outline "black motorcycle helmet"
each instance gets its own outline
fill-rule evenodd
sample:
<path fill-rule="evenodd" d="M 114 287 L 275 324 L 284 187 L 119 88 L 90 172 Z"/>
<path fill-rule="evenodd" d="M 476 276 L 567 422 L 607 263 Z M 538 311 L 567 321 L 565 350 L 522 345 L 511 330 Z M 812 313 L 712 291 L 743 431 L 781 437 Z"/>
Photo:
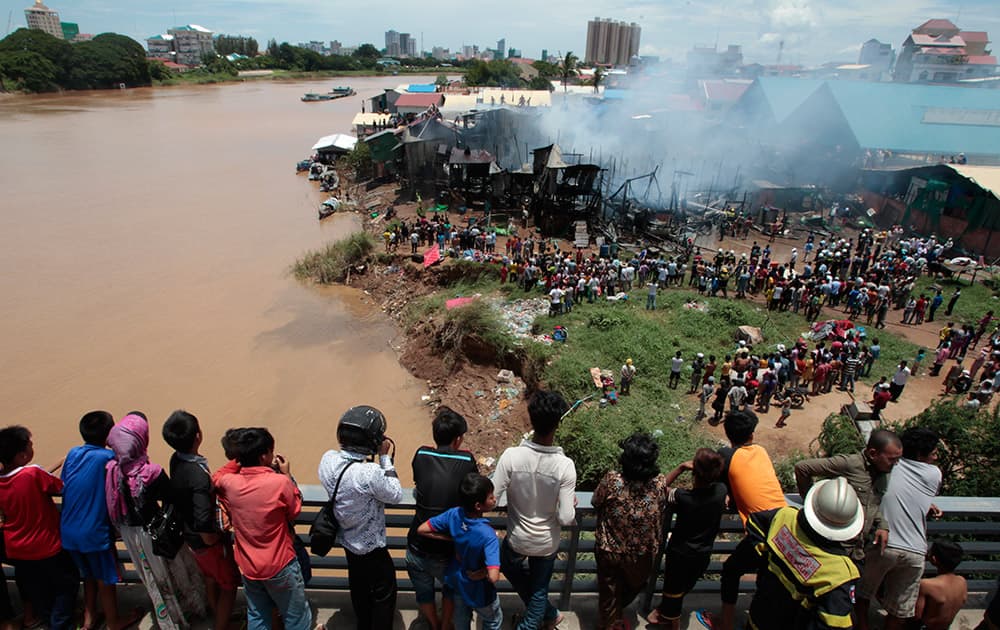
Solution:
<path fill-rule="evenodd" d="M 381 411 L 373 407 L 365 405 L 361 405 L 350 408 L 342 415 L 337 428 L 337 437 L 342 449 L 370 456 L 378 452 L 385 438 L 387 423 L 385 418 Z"/>

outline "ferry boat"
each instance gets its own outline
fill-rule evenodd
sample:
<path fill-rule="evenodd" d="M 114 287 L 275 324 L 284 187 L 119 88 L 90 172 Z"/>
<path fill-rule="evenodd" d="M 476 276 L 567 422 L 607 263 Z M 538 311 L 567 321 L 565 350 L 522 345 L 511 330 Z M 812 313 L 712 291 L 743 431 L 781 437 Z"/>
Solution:
<path fill-rule="evenodd" d="M 333 98 L 342 98 L 352 96 L 356 94 L 356 93 L 351 87 L 347 86 L 337 86 L 332 89 L 329 94 Z"/>
<path fill-rule="evenodd" d="M 315 102 L 333 100 L 331 99 L 336 98 L 331 94 L 307 93 L 300 98 L 304 102 Z"/>

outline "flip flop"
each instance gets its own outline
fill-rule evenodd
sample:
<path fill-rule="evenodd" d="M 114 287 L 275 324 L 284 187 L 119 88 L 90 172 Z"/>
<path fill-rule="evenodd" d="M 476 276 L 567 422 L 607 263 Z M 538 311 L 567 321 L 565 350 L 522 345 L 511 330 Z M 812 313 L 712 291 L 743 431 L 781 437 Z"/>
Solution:
<path fill-rule="evenodd" d="M 695 611 L 695 616 L 697 621 L 709 630 L 714 630 L 714 616 L 705 609 L 702 608 Z"/>

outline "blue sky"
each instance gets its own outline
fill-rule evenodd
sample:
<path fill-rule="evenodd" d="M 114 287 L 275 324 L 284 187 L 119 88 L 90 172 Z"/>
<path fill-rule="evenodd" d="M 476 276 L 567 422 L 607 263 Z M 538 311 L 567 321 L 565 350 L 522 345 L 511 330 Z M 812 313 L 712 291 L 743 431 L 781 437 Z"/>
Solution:
<path fill-rule="evenodd" d="M 746 60 L 772 64 L 777 58 L 779 42 L 784 41 L 783 62 L 811 64 L 834 60 L 855 61 L 859 44 L 873 36 L 898 48 L 910 29 L 930 18 L 948 18 L 966 30 L 988 30 L 994 40 L 1000 40 L 1000 11 L 996 0 L 775 0 L 546 0 L 507 0 L 503 2 L 400 2 L 396 0 L 369 3 L 335 0 L 174 0 L 167 2 L 137 0 L 45 0 L 66 21 L 77 22 L 84 33 L 119 32 L 141 40 L 177 24 L 196 23 L 217 32 L 252 35 L 262 42 L 274 36 L 279 41 L 338 40 L 347 45 L 370 42 L 382 48 L 386 29 L 422 36 L 425 49 L 438 45 L 455 50 L 465 43 L 494 48 L 498 38 L 505 37 L 508 47 L 520 48 L 525 56 L 536 58 L 544 47 L 552 54 L 571 50 L 581 55 L 585 47 L 586 22 L 596 16 L 638 22 L 642 28 L 642 52 L 680 60 L 693 44 L 742 44 Z M 0 0 L 5 35 L 7 17 L 12 14 L 12 29 L 25 25 L 23 10 L 33 0 Z"/>

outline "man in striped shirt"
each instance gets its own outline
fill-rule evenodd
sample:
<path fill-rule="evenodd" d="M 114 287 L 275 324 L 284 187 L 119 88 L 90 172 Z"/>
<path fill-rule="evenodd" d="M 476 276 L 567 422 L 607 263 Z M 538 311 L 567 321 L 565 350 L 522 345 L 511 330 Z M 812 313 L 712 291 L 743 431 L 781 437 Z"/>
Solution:
<path fill-rule="evenodd" d="M 853 393 L 856 378 L 861 365 L 861 361 L 856 352 L 853 352 L 842 362 L 843 366 L 842 373 L 841 390 L 847 390 Z"/>

